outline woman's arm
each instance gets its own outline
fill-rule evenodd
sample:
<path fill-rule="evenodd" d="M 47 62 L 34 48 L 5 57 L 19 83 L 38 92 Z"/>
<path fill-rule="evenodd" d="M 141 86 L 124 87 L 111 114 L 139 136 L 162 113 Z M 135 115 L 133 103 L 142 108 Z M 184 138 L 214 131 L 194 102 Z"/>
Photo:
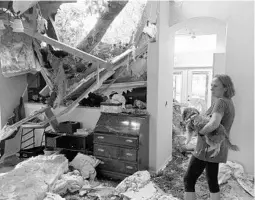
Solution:
<path fill-rule="evenodd" d="M 213 131 L 218 128 L 222 119 L 222 114 L 215 112 L 214 114 L 213 112 L 211 119 L 210 117 L 210 121 L 199 131 L 199 134 L 204 135 L 209 133 Z"/>

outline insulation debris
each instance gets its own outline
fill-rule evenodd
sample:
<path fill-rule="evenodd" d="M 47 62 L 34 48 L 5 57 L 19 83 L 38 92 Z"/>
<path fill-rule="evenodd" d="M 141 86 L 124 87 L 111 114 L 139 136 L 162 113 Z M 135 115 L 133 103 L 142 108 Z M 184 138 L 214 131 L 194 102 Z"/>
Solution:
<path fill-rule="evenodd" d="M 223 184 L 227 182 L 233 177 L 234 177 L 241 187 L 252 196 L 255 197 L 254 194 L 254 177 L 245 173 L 242 165 L 239 164 L 231 161 L 227 161 L 227 163 L 221 163 L 219 166 L 219 174 L 218 178 L 219 180 L 219 184 Z"/>
<path fill-rule="evenodd" d="M 151 177 L 150 178 L 150 173 L 147 171 L 139 171 L 130 176 L 125 178 L 116 188 L 116 192 L 119 193 L 123 193 L 129 191 L 137 191 L 149 182 Z"/>
<path fill-rule="evenodd" d="M 62 174 L 68 170 L 68 161 L 63 155 L 59 155 L 49 156 L 40 155 L 40 156 L 30 158 L 20 163 L 11 171 L 1 176 L 0 185 L 0 199 L 3 200 L 11 200 L 9 199 L 16 200 L 42 200 L 45 196 L 45 195 L 49 188 L 59 177 Z"/>
<path fill-rule="evenodd" d="M 85 155 L 80 153 L 79 152 L 75 158 L 74 158 L 70 164 L 70 166 L 74 167 L 75 169 L 79 170 L 83 178 L 86 179 L 94 180 L 96 176 L 96 172 L 95 168 L 100 162 L 101 161 L 95 158 L 96 157 Z"/>
<path fill-rule="evenodd" d="M 15 33 L 11 31 L 11 28 L 7 28 L 3 30 L 3 34 L 0 39 L 0 59 L 2 72 L 3 76 L 7 77 L 11 77 L 33 72 L 35 73 L 36 72 L 40 70 L 40 69 L 36 63 L 35 57 L 32 46 L 32 38 L 28 36 L 23 33 Z"/>
<path fill-rule="evenodd" d="M 60 195 L 52 193 L 47 193 L 47 196 L 42 200 L 65 200 L 65 198 L 62 198 Z"/>
<path fill-rule="evenodd" d="M 73 172 L 69 172 L 66 174 L 61 175 L 60 179 L 55 182 L 51 189 L 52 192 L 58 194 L 62 195 L 67 193 L 67 191 L 71 192 L 72 193 L 80 190 L 82 187 L 84 183 L 82 175 L 81 177 L 78 171 L 78 173 Z"/>

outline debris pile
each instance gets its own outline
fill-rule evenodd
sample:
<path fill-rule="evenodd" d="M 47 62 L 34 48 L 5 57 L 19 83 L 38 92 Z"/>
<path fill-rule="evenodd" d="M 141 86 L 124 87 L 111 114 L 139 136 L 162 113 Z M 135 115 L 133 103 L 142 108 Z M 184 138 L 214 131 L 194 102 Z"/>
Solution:
<path fill-rule="evenodd" d="M 7 173 L 1 176 L 0 193 L 0 199 L 5 200 L 14 199 L 12 200 L 19 199 L 43 199 L 50 186 L 65 172 L 68 170 L 68 162 L 66 158 L 62 155 L 47 156 L 39 155 L 41 156 L 34 157 L 24 161 L 18 164 L 14 169 Z"/>

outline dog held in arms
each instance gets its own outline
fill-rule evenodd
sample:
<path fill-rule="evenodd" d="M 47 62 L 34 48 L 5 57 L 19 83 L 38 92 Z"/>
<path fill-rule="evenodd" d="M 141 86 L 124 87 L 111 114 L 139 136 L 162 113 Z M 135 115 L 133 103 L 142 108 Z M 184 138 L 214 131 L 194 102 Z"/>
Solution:
<path fill-rule="evenodd" d="M 209 122 L 210 118 L 206 117 L 207 116 L 200 115 L 199 111 L 195 108 L 188 107 L 188 108 L 183 109 L 181 127 L 185 126 L 185 127 L 187 134 L 187 138 L 186 143 L 187 145 L 195 134 L 199 134 L 199 131 Z M 233 145 L 230 141 L 226 131 L 223 125 L 220 124 L 218 128 L 212 132 L 205 135 L 204 134 L 206 143 L 209 145 L 208 151 L 210 151 L 214 150 L 213 155 L 212 153 L 211 158 L 217 156 L 220 151 L 221 144 L 225 141 L 225 145 L 230 149 L 234 151 L 239 151 L 239 149 L 237 145 Z"/>

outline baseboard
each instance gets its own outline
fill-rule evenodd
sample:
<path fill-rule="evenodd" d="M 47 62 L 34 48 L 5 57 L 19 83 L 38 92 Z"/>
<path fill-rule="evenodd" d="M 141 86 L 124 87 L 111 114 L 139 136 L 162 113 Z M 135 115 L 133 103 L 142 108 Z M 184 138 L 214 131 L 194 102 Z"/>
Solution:
<path fill-rule="evenodd" d="M 162 165 L 156 172 L 156 173 L 160 173 L 159 172 L 164 170 L 169 162 L 172 160 L 172 153 L 165 161 Z"/>
<path fill-rule="evenodd" d="M 149 172 L 153 174 L 157 174 L 165 169 L 167 165 L 172 159 L 172 153 L 165 161 L 158 170 L 154 171 L 156 170 L 149 169 Z"/>

